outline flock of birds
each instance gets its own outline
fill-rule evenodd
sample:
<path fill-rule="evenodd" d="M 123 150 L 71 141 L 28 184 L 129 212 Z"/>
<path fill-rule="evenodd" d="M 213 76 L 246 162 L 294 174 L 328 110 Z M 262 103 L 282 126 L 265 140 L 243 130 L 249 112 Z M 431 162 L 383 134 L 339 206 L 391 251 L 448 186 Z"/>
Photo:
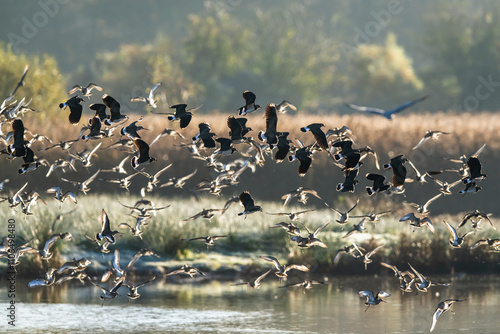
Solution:
<path fill-rule="evenodd" d="M 109 169 L 97 169 L 90 177 L 79 180 L 61 178 L 62 183 L 45 190 L 62 204 L 67 200 L 78 203 L 75 192 L 62 190 L 67 184 L 86 195 L 91 190 L 90 185 L 97 180 L 114 183 L 127 191 L 134 178 L 142 177 L 141 199 L 133 205 L 121 204 L 134 218 L 135 224 L 121 223 L 119 227 L 130 231 L 132 235 L 142 238 L 142 231 L 157 211 L 167 209 L 169 205 L 158 207 L 146 198 L 148 193 L 164 187 L 182 188 L 197 172 L 197 168 L 184 176 L 162 180 L 161 175 L 173 164 L 167 164 L 153 173 L 146 172 L 146 166 L 154 162 L 161 164 L 150 152 L 150 147 L 168 135 L 180 138 L 193 157 L 200 160 L 215 173 L 212 180 L 199 182 L 192 190 L 220 196 L 223 188 L 236 185 L 243 172 L 255 169 L 270 160 L 280 163 L 287 159 L 291 162 L 299 161 L 298 174 L 303 177 L 309 172 L 315 154 L 325 154 L 346 178 L 335 187 L 339 193 L 354 192 L 364 159 L 370 156 L 374 158 L 374 165 L 380 170 L 377 154 L 368 146 L 358 148 L 350 137 L 352 131 L 345 126 L 323 132 L 324 124 L 314 123 L 303 126 L 300 131 L 311 134 L 309 145 L 289 138 L 290 132 L 277 130 L 278 115 L 296 107 L 288 102 L 269 103 L 264 111 L 265 129 L 258 132 L 256 140 L 249 136 L 248 116 L 262 108 L 256 103 L 256 95 L 248 90 L 243 93 L 244 105 L 227 118 L 228 136 L 215 135 L 207 121 L 198 123 L 199 132 L 189 141 L 181 132 L 190 125 L 195 108 L 189 110 L 186 104 L 177 104 L 170 107 L 174 112 L 167 114 L 168 120 L 179 123 L 179 130 L 165 129 L 149 144 L 141 138 L 140 131 L 146 129 L 139 124 L 143 118 L 130 122 L 129 116 L 121 113 L 120 103 L 108 94 L 102 95 L 102 103 L 93 103 L 87 107 L 95 113 L 81 129 L 76 139 L 54 143 L 45 135 L 33 133 L 25 128 L 22 117 L 25 112 L 33 111 L 23 99 L 17 103 L 14 95 L 23 84 L 29 68 L 27 65 L 20 81 L 1 105 L 2 126 L 9 124 L 12 131 L 0 134 L 4 148 L 1 152 L 7 159 L 22 160 L 18 173 L 23 175 L 45 167 L 47 177 L 57 169 L 76 171 L 77 163 L 86 168 L 93 167 L 92 158 L 106 140 L 113 142 L 107 147 L 125 152 L 125 156 L 119 164 Z M 437 194 L 423 204 L 409 203 L 416 209 L 401 217 L 400 222 L 408 221 L 413 228 L 427 227 L 434 234 L 435 226 L 429 215 L 431 204 L 437 199 L 451 195 L 454 187 L 462 186 L 460 194 L 472 194 L 482 190 L 478 183 L 485 178 L 479 158 L 484 146 L 472 155 L 449 160 L 457 166 L 421 173 L 410 160 L 402 155 L 393 156 L 383 167 L 392 171 L 392 178 L 387 182 L 385 176 L 375 171 L 367 172 L 364 177 L 367 181 L 365 189 L 369 196 L 380 193 L 391 195 L 403 194 L 405 182 L 409 181 L 406 165 L 415 173 L 414 180 L 423 184 L 429 180 L 437 185 Z M 142 282 L 132 282 L 128 277 L 136 262 L 143 256 L 159 256 L 148 249 L 142 249 L 130 260 L 126 267 L 121 267 L 119 248 L 113 250 L 112 265 L 103 273 L 99 284 L 84 271 L 92 262 L 84 258 L 68 261 L 58 268 L 50 267 L 54 243 L 72 240 L 71 232 L 54 233 L 52 228 L 49 237 L 40 249 L 30 246 L 32 240 L 18 246 L 5 236 L 0 245 L 0 258 L 6 258 L 10 266 L 16 266 L 24 254 L 38 254 L 47 266 L 43 276 L 32 280 L 27 286 L 34 287 L 57 285 L 72 279 L 90 282 L 102 291 L 101 301 L 116 298 L 123 286 L 128 289 L 127 295 L 131 300 L 140 297 L 139 288 L 154 281 L 158 277 L 152 277 Z M 296 212 L 281 212 L 268 214 L 286 217 L 290 220 L 269 227 L 284 229 L 299 248 L 328 247 L 320 238 L 320 233 L 329 226 L 329 222 L 312 231 L 306 226 L 307 235 L 295 223 L 314 209 Z M 443 223 L 450 232 L 450 247 L 458 248 L 471 236 L 483 220 L 495 227 L 487 214 L 476 210 L 465 215 L 456 227 L 445 221 Z M 68 93 L 73 96 L 58 106 L 69 111 L 68 122 L 76 127 L 82 120 L 85 98 L 90 99 L 94 91 L 104 91 L 100 86 L 92 83 L 86 86 L 75 85 Z M 408 270 L 402 271 L 387 262 L 379 264 L 392 270 L 399 281 L 399 287 L 404 294 L 415 289 L 424 293 L 432 286 L 450 284 L 433 282 L 408 263 Z M 335 223 L 345 226 L 353 218 L 362 219 L 346 233 L 344 239 L 366 230 L 369 222 L 374 223 L 394 211 L 351 215 L 359 200 L 351 207 L 344 211 L 324 203 L 338 218 Z M 201 218 L 210 219 L 216 214 L 224 214 L 233 203 L 240 203 L 244 209 L 237 215 L 244 216 L 263 211 L 246 190 L 238 196 L 230 198 L 222 209 L 204 209 L 184 221 Z M 117 245 L 121 233 L 113 229 L 106 211 L 102 208 L 96 236 L 85 236 L 94 242 L 98 250 L 104 254 L 112 252 L 108 247 Z M 28 182 L 11 195 L 0 198 L 12 208 L 20 206 L 23 214 L 30 216 L 35 203 L 44 201 L 38 192 L 30 190 Z M 366 268 L 384 244 L 368 251 L 354 242 L 338 250 L 334 262 L 338 263 L 343 254 L 361 261 Z M 302 264 L 283 265 L 275 256 L 266 255 L 259 258 L 274 265 L 276 276 L 284 280 L 292 269 L 308 273 L 309 267 Z M 392 110 L 384 110 L 347 104 L 349 108 L 382 116 L 390 120 L 396 114 L 428 98 L 424 96 Z M 283 195 L 284 207 L 294 200 L 305 204 L 310 195 L 322 200 L 320 195 L 312 189 L 301 187 Z M 62 155 L 53 162 L 38 158 L 31 147 L 35 142 L 48 144 L 38 151 L 58 148 Z M 390 294 L 386 292 L 360 291 L 359 296 L 366 299 L 366 306 L 381 304 Z M 432 318 L 432 332 L 439 316 L 464 299 L 447 299 L 439 304 Z M 161 82 L 152 87 L 147 97 L 136 97 L 131 101 L 147 103 L 153 113 L 157 106 L 155 95 Z M 183 274 L 192 277 L 206 274 L 194 267 L 187 265 L 165 274 L 169 276 Z M 500 251 L 500 239 L 479 239 L 470 248 L 488 246 L 493 251 Z M 209 246 L 228 235 L 189 237 L 182 241 L 203 241 Z M 429 130 L 413 149 L 417 149 L 430 140 L 450 133 Z M 73 151 L 73 144 L 79 141 L 96 142 L 92 149 L 79 152 Z M 308 289 L 323 282 L 305 280 L 283 286 Z M 237 282 L 258 289 L 272 268 L 249 282 Z M 439 179 L 438 174 L 457 174 L 456 180 L 450 183 Z M 472 228 L 463 235 L 457 232 L 469 222 Z M 239 152 L 239 158 L 228 162 L 235 152 Z M 0 183 L 0 192 L 6 187 L 7 179 Z M 114 178 L 100 177 L 111 173 L 119 176 Z M 113 282 L 108 288 L 102 285 L 107 281 Z M 129 172 L 127 166 L 128 160 L 133 171 Z"/>

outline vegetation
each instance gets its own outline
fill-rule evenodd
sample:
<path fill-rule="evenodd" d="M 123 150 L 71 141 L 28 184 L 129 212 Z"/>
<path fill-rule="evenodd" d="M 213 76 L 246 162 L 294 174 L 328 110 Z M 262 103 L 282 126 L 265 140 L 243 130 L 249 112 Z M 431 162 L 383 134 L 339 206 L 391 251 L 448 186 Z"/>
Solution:
<path fill-rule="evenodd" d="M 500 73 L 497 42 L 500 32 L 500 4 L 495 1 L 461 1 L 449 3 L 402 1 L 393 9 L 386 0 L 371 1 L 368 7 L 364 1 L 277 1 L 273 2 L 193 1 L 185 3 L 152 1 L 143 3 L 109 1 L 105 4 L 91 1 L 73 2 L 59 6 L 56 14 L 25 43 L 13 43 L 12 34 L 22 35 L 22 14 L 29 20 L 38 7 L 22 2 L 0 4 L 6 18 L 0 24 L 8 33 L 3 38 L 4 45 L 10 43 L 17 53 L 32 54 L 46 53 L 58 61 L 62 70 L 71 79 L 57 83 L 69 88 L 77 83 L 95 82 L 120 99 L 128 109 L 145 112 L 144 105 L 129 104 L 130 97 L 145 94 L 157 81 L 165 82 L 161 92 L 163 101 L 172 104 L 184 102 L 191 105 L 204 105 L 200 112 L 233 110 L 238 107 L 234 102 L 246 88 L 255 91 L 259 101 L 280 101 L 285 98 L 300 107 L 299 111 L 348 111 L 340 105 L 345 101 L 388 108 L 426 93 L 431 93 L 437 98 L 430 104 L 415 106 L 415 110 L 468 112 L 495 109 L 499 103 L 497 91 Z M 16 81 L 15 66 L 2 73 L 7 82 Z M 120 7 L 120 15 L 111 18 L 105 14 Z M 38 107 L 45 111 L 51 109 L 48 103 Z"/>

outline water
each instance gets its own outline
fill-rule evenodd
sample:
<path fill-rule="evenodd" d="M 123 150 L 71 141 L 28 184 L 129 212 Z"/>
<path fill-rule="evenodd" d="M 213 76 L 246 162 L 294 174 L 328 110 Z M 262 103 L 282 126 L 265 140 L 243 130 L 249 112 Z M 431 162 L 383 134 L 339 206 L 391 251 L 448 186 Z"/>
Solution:
<path fill-rule="evenodd" d="M 500 324 L 500 280 L 490 277 L 469 277 L 454 281 L 452 287 L 433 287 L 426 293 L 400 295 L 395 276 L 379 278 L 336 277 L 327 285 L 315 285 L 313 289 L 304 292 L 302 288 L 282 288 L 274 279 L 265 281 L 260 290 L 254 290 L 246 286 L 232 286 L 227 282 L 189 283 L 189 278 L 179 285 L 163 281 L 140 288 L 141 298 L 129 302 L 124 288 L 116 299 L 106 301 L 103 308 L 99 299 L 100 290 L 88 284 L 84 286 L 77 282 L 55 287 L 27 289 L 25 281 L 18 281 L 16 293 L 16 333 L 80 333 L 86 331 L 94 333 L 124 332 L 145 333 L 340 333 L 428 333 L 435 308 L 440 301 L 449 298 L 468 298 L 464 302 L 455 304 L 456 315 L 448 312 L 440 317 L 434 333 L 498 333 Z M 357 295 L 357 291 L 367 289 L 382 290 L 392 293 L 385 303 L 371 307 L 365 312 L 364 300 Z M 0 289 L 0 304 L 4 314 L 1 318 L 0 332 L 11 332 L 6 320 L 8 301 L 6 288 Z"/>

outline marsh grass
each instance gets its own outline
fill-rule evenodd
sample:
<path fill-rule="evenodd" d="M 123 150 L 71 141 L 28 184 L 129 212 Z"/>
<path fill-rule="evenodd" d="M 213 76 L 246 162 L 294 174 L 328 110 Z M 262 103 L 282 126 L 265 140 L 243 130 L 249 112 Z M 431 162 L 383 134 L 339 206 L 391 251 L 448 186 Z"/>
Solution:
<path fill-rule="evenodd" d="M 381 272 L 377 262 L 384 261 L 403 267 L 408 262 L 428 271 L 444 272 L 448 271 L 487 272 L 498 270 L 497 253 L 488 253 L 487 247 L 470 250 L 472 243 L 482 238 L 498 236 L 498 232 L 483 223 L 483 228 L 469 237 L 462 249 L 452 249 L 448 243 L 450 236 L 442 220 L 446 220 L 456 226 L 462 216 L 454 215 L 439 215 L 432 218 L 436 229 L 435 235 L 425 227 L 414 231 L 407 223 L 399 222 L 400 215 L 396 214 L 382 217 L 380 222 L 366 224 L 368 232 L 356 234 L 347 238 L 342 238 L 358 219 L 351 218 L 349 222 L 342 226 L 335 222 L 337 214 L 324 206 L 306 215 L 296 223 L 306 237 L 305 225 L 312 231 L 326 222 L 330 222 L 329 226 L 319 234 L 319 238 L 327 244 L 328 248 L 318 248 L 300 249 L 282 229 L 272 229 L 268 227 L 289 218 L 269 215 L 265 212 L 284 212 L 281 202 L 261 202 L 264 212 L 249 215 L 245 218 L 236 214 L 243 208 L 234 204 L 222 217 L 218 214 L 210 220 L 200 218 L 193 221 L 181 222 L 204 208 L 218 208 L 223 206 L 224 200 L 213 197 L 203 198 L 198 201 L 189 201 L 183 198 L 150 197 L 157 206 L 171 205 L 166 209 L 158 212 L 143 230 L 142 239 L 133 235 L 126 229 L 117 228 L 120 222 L 132 223 L 136 220 L 129 215 L 130 211 L 117 202 L 133 205 L 135 201 L 126 196 L 89 195 L 81 196 L 78 204 L 64 203 L 61 208 L 56 200 L 48 200 L 47 205 L 37 204 L 33 216 L 26 216 L 6 206 L 0 206 L 0 216 L 16 218 L 16 237 L 18 242 L 32 240 L 31 246 L 41 249 L 51 233 L 72 232 L 73 241 L 57 241 L 52 249 L 55 254 L 48 262 L 43 263 L 36 254 L 22 257 L 18 272 L 28 275 L 39 273 L 48 265 L 57 267 L 69 259 L 86 256 L 102 263 L 95 268 L 100 268 L 110 260 L 112 253 L 102 256 L 95 249 L 95 244 L 87 239 L 85 235 L 93 237 L 100 229 L 100 211 L 105 209 L 110 219 L 112 228 L 122 233 L 115 246 L 110 246 L 121 250 L 123 260 L 142 248 L 148 248 L 161 256 L 159 266 L 173 266 L 188 262 L 197 263 L 212 270 L 231 264 L 242 266 L 263 266 L 257 255 L 272 255 L 284 262 L 305 263 L 317 272 L 341 274 L 360 274 L 364 272 L 363 262 L 345 255 L 336 267 L 333 262 L 337 250 L 354 242 L 368 251 L 384 243 L 384 248 L 373 257 L 374 262 L 368 266 L 368 272 Z M 211 235 L 227 235 L 226 239 L 217 240 L 214 246 L 207 247 L 202 241 L 185 242 L 180 239 Z M 370 207 L 360 204 L 355 214 L 367 213 Z M 303 210 L 304 206 L 293 205 L 286 210 L 297 211 Z M 62 215 L 62 220 L 57 220 L 57 215 L 67 213 Z M 144 259 L 154 263 L 155 259 Z"/>

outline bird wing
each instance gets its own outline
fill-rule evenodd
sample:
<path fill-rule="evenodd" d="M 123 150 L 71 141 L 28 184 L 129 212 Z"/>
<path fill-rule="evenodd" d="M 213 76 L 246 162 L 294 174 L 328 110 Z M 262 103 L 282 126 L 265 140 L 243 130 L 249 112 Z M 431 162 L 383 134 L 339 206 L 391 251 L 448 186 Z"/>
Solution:
<path fill-rule="evenodd" d="M 410 101 L 399 106 L 390 111 L 389 113 L 392 114 L 398 113 L 412 106 L 417 103 L 421 102 L 427 99 L 428 97 L 428 95 L 423 96 L 423 97 Z"/>
<path fill-rule="evenodd" d="M 381 109 L 357 105 L 348 103 L 344 103 L 344 105 L 351 109 L 359 111 L 367 112 L 371 113 L 384 115 L 385 112 L 386 111 Z"/>
<path fill-rule="evenodd" d="M 323 225 L 317 228 L 313 234 L 314 237 L 316 238 L 319 233 L 325 228 L 329 225 L 330 222 L 328 222 Z"/>
<path fill-rule="evenodd" d="M 96 170 L 98 171 L 95 173 L 89 178 L 82 183 L 82 185 L 87 186 L 95 179 L 100 172 L 100 170 Z"/>
<path fill-rule="evenodd" d="M 305 272 L 309 271 L 309 268 L 307 266 L 303 265 L 292 264 L 285 267 L 285 272 L 286 272 L 293 269 L 299 270 Z"/>
<path fill-rule="evenodd" d="M 365 255 L 368 259 L 369 258 L 377 252 L 383 247 L 386 245 L 383 244 L 379 246 L 369 252 Z"/>
<path fill-rule="evenodd" d="M 255 279 L 255 283 L 258 284 L 271 272 L 271 269 L 270 269 Z"/>
<path fill-rule="evenodd" d="M 113 260 L 112 264 L 115 271 L 119 273 L 123 272 L 121 268 L 120 267 L 120 263 L 119 265 L 120 259 L 120 254 L 118 249 L 115 249 L 114 253 Z"/>
<path fill-rule="evenodd" d="M 272 262 L 275 266 L 277 270 L 281 270 L 282 268 L 281 264 L 279 262 L 275 257 L 269 256 L 258 256 L 262 259 L 269 262 Z"/>
<path fill-rule="evenodd" d="M 60 238 L 60 235 L 58 234 L 53 234 L 46 242 L 44 246 L 43 252 L 44 250 L 45 254 L 48 254 L 51 246 Z"/>
<path fill-rule="evenodd" d="M 443 222 L 446 226 L 450 232 L 454 240 L 458 239 L 458 235 L 455 228 L 445 221 L 443 219 Z"/>
<path fill-rule="evenodd" d="M 443 312 L 443 309 L 440 308 L 441 303 L 440 303 L 434 313 L 432 319 L 432 324 L 430 330 L 431 333 L 434 329 L 438 319 Z"/>

